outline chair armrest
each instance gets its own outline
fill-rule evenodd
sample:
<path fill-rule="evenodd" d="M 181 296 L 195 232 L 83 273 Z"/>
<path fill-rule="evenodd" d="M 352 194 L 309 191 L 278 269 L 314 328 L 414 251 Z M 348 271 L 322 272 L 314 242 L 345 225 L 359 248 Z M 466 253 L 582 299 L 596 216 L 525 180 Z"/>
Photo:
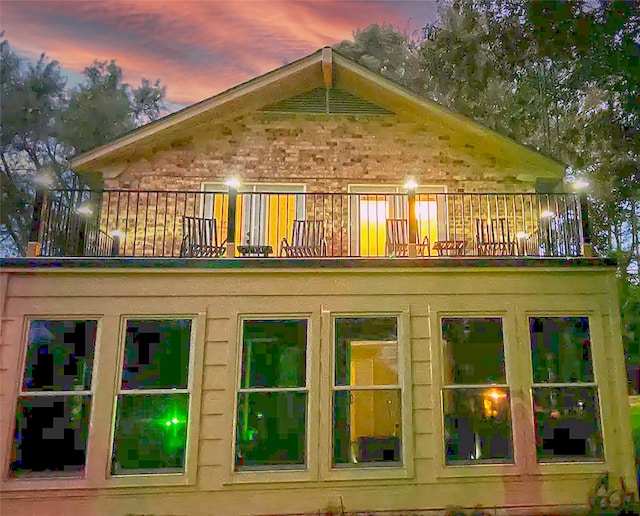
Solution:
<path fill-rule="evenodd" d="M 282 257 L 285 249 L 286 248 L 290 247 L 286 238 L 287 237 L 284 237 L 281 242 L 280 245 L 279 256 Z"/>

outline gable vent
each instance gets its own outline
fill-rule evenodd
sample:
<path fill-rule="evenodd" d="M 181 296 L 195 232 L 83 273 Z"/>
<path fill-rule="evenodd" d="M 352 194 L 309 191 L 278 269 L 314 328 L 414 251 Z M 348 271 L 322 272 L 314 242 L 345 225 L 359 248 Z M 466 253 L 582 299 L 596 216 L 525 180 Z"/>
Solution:
<path fill-rule="evenodd" d="M 263 108 L 262 111 L 269 112 L 294 113 L 351 114 L 369 114 L 373 115 L 384 114 L 393 114 L 393 112 L 371 102 L 353 95 L 342 90 L 335 88 L 327 90 L 323 88 L 317 88 L 307 92 L 288 98 Z"/>

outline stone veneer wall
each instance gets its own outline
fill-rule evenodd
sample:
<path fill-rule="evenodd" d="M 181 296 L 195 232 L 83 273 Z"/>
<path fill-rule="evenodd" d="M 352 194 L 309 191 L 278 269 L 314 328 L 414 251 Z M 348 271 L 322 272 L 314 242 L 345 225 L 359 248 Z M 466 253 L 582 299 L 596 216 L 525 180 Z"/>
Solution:
<path fill-rule="evenodd" d="M 413 177 L 422 185 L 446 186 L 448 192 L 534 192 L 535 178 L 507 166 L 491 149 L 477 147 L 473 141 L 465 143 L 463 149 L 453 149 L 445 129 L 425 123 L 405 121 L 394 115 L 359 116 L 347 115 L 295 115 L 256 113 L 227 121 L 201 126 L 180 144 L 150 153 L 148 157 L 128 164 L 117 178 L 104 180 L 105 189 L 181 191 L 200 191 L 204 182 L 222 182 L 233 175 L 244 182 L 275 183 L 305 183 L 307 192 L 347 193 L 349 184 L 402 185 L 408 177 Z M 158 209 L 141 220 L 130 213 L 127 217 L 127 235 L 136 228 L 136 254 L 178 254 L 182 230 L 176 222 L 185 213 L 199 213 L 200 196 L 167 198 L 161 196 Z M 339 210 L 326 217 L 330 252 L 348 253 L 348 202 L 343 198 Z M 130 202 L 154 203 L 155 197 L 142 194 Z M 471 245 L 472 220 L 464 220 L 466 238 Z M 226 223 L 218 220 L 220 240 L 226 235 Z M 112 212 L 117 201 L 112 197 L 110 201 Z"/>
<path fill-rule="evenodd" d="M 446 131 L 422 123 L 402 121 L 398 116 L 304 115 L 265 114 L 256 113 L 221 123 L 213 123 L 194 132 L 192 141 L 177 148 L 156 151 L 151 159 L 130 163 L 118 178 L 105 180 L 105 188 L 199 190 L 203 181 L 219 181 L 235 175 L 245 181 L 268 182 L 303 182 L 309 192 L 346 192 L 349 183 L 402 184 L 408 176 L 413 176 L 420 184 L 447 185 L 450 191 L 482 192 L 491 191 L 505 192 L 534 191 L 535 177 L 522 178 L 521 171 L 505 168 L 499 157 L 489 149 L 476 147 L 473 141 L 466 143 L 463 152 L 451 148 Z"/>

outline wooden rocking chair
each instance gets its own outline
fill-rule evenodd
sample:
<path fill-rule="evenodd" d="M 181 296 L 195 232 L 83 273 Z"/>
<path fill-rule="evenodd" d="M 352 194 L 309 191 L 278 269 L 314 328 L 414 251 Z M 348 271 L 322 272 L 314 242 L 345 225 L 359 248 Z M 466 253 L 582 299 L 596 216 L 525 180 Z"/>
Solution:
<path fill-rule="evenodd" d="M 218 258 L 223 255 L 226 249 L 226 240 L 218 244 L 217 227 L 217 223 L 216 219 L 184 216 L 182 221 L 183 231 L 183 237 L 180 250 L 180 257 Z"/>
<path fill-rule="evenodd" d="M 404 257 L 408 256 L 409 234 L 409 221 L 406 219 L 387 219 L 386 224 L 386 256 Z M 418 256 L 429 256 L 429 240 L 426 235 L 420 243 L 419 234 L 416 234 L 416 251 Z"/>
<path fill-rule="evenodd" d="M 294 220 L 292 230 L 291 243 L 285 238 L 282 239 L 280 250 L 280 256 L 293 257 L 311 257 L 326 256 L 327 252 L 327 245 L 324 234 L 324 222 L 321 220 Z"/>
<path fill-rule="evenodd" d="M 476 242 L 478 254 L 482 256 L 513 256 L 517 255 L 517 242 L 511 238 L 507 221 L 505 218 L 500 218 L 487 220 L 475 219 L 476 233 Z"/>

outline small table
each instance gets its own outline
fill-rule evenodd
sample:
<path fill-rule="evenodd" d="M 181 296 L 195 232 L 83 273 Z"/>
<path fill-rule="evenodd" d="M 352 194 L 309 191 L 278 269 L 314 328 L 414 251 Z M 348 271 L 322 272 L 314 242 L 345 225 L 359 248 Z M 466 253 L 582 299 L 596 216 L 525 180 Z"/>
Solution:
<path fill-rule="evenodd" d="M 439 256 L 460 256 L 464 255 L 465 249 L 465 242 L 456 240 L 440 240 L 433 243 L 433 249 L 437 251 Z"/>
<path fill-rule="evenodd" d="M 242 257 L 267 257 L 273 253 L 273 248 L 269 245 L 244 245 L 236 247 Z"/>

